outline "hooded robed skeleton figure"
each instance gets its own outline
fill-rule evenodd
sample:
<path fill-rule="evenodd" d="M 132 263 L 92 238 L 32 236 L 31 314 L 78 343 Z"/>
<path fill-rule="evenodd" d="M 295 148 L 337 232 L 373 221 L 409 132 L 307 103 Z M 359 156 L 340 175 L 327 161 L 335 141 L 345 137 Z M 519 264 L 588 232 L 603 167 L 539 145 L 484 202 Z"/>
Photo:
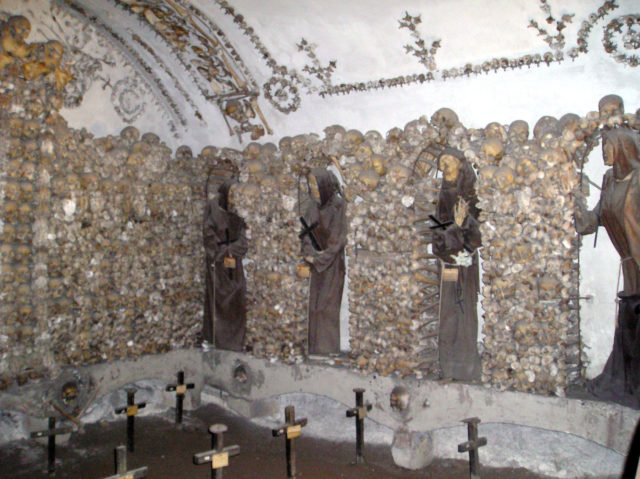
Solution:
<path fill-rule="evenodd" d="M 218 189 L 217 199 L 212 199 L 207 202 L 203 224 L 203 238 L 206 260 L 204 321 L 202 332 L 205 341 L 215 342 L 215 348 L 237 351 L 242 351 L 246 326 L 246 283 L 243 270 L 242 260 L 248 248 L 245 232 L 246 226 L 244 220 L 230 209 L 234 182 L 227 179 Z"/>
<path fill-rule="evenodd" d="M 304 213 L 306 224 L 312 227 L 312 233 L 320 249 L 315 249 L 309 233 L 302 236 L 302 251 L 306 262 L 311 265 L 311 275 L 309 301 L 309 324 L 308 329 L 309 353 L 314 354 L 338 353 L 340 349 L 340 308 L 342 297 L 345 273 L 345 249 L 347 232 L 346 203 L 340 192 L 340 187 L 337 179 L 331 171 L 324 169 L 313 169 L 307 177 L 311 197 L 313 201 L 307 203 Z"/>
<path fill-rule="evenodd" d="M 588 389 L 600 398 L 614 401 L 638 409 L 640 404 L 640 298 L 640 139 L 636 133 L 626 128 L 616 128 L 603 131 L 603 155 L 605 166 L 612 166 L 604 175 L 600 201 L 592 211 L 584 211 L 579 208 L 576 212 L 576 229 L 581 235 L 595 232 L 599 225 L 603 225 L 621 258 L 621 269 L 625 288 L 617 294 L 620 300 L 614 338 L 613 348 L 601 374 L 588 383 Z"/>
<path fill-rule="evenodd" d="M 476 174 L 460 150 L 446 147 L 438 158 L 438 168 L 444 173 L 437 206 L 437 218 L 443 227 L 439 227 L 434 230 L 433 243 L 433 253 L 441 259 L 440 269 L 441 273 L 439 343 L 439 362 L 443 377 L 460 380 L 480 380 L 481 367 L 477 347 L 477 298 L 479 287 L 479 273 L 477 249 L 481 244 L 481 238 L 479 230 L 477 200 L 475 189 Z"/>

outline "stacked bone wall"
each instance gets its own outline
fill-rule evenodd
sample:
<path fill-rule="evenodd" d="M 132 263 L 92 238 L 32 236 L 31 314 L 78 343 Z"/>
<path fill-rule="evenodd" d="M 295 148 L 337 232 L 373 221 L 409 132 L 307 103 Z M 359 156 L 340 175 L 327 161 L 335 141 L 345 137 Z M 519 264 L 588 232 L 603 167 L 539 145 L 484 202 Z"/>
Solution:
<path fill-rule="evenodd" d="M 185 147 L 173 155 L 159 138 L 127 127 L 121 134 L 97 139 L 85 131 L 70 129 L 58 114 L 68 65 L 46 60 L 51 53 L 40 44 L 23 52 L 18 48 L 0 57 L 1 187 L 2 242 L 0 246 L 2 306 L 0 378 L 3 386 L 36 378 L 61 365 L 77 365 L 192 346 L 200 326 L 203 299 L 201 227 L 206 173 L 225 157 L 239 170 L 238 210 L 247 222 L 250 246 L 246 262 L 248 289 L 247 350 L 258 356 L 299 363 L 307 351 L 306 310 L 309 282 L 295 275 L 300 261 L 298 207 L 306 195 L 305 181 L 298 187 L 304 167 L 333 166 L 344 174 L 348 222 L 350 352 L 346 361 L 366 374 L 437 375 L 438 288 L 437 261 L 429 252 L 429 214 L 434 213 L 439 185 L 434 169 L 437 151 L 445 145 L 459 147 L 477 168 L 483 239 L 483 382 L 499 388 L 558 394 L 584 373 L 579 326 L 577 240 L 571 219 L 576 201 L 584 201 L 585 192 L 579 185 L 579 167 L 594 143 L 596 129 L 605 122 L 621 122 L 591 113 L 575 122 L 542 121 L 533 139 L 510 137 L 506 125 L 490 125 L 483 129 L 466 129 L 451 111 L 440 111 L 383 134 L 327 127 L 324 138 L 308 134 L 280 140 L 279 146 L 251 144 L 241 151 L 208 147 L 195 159 Z M 628 114 L 623 120 L 634 124 L 636 117 Z"/>
<path fill-rule="evenodd" d="M 0 378 L 4 387 L 15 380 L 21 383 L 42 376 L 62 365 L 76 365 L 163 351 L 193 344 L 202 302 L 200 226 L 201 209 L 194 209 L 192 181 L 181 164 L 171 159 L 171 152 L 154 134 L 141 135 L 135 128 L 124 129 L 121 135 L 94 138 L 84 130 L 71 130 L 56 110 L 61 106 L 61 84 L 68 65 L 44 68 L 42 60 L 34 57 L 43 47 L 32 43 L 29 55 L 6 54 L 6 63 L 0 71 L 0 129 L 3 136 L 1 158 L 2 211 L 1 262 L 2 305 Z M 35 66 L 42 68 L 31 76 L 24 73 Z"/>

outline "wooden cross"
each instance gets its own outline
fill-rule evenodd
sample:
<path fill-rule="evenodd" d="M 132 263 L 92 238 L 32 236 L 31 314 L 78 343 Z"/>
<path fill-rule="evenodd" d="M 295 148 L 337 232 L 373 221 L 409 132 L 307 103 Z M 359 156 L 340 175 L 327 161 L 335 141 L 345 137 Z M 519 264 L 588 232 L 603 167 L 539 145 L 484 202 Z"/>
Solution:
<path fill-rule="evenodd" d="M 125 446 L 119 446 L 115 448 L 115 475 L 109 476 L 103 479 L 138 479 L 147 477 L 148 467 L 144 467 L 131 470 L 127 470 L 127 454 Z"/>
<path fill-rule="evenodd" d="M 446 227 L 454 223 L 452 222 L 454 221 L 450 221 L 443 223 L 441 223 L 434 215 L 430 214 L 429 218 L 437 224 L 435 225 L 430 227 L 431 230 L 440 229 L 446 229 Z"/>
<path fill-rule="evenodd" d="M 126 389 L 127 395 L 127 406 L 125 407 L 115 409 L 116 414 L 126 413 L 127 417 L 127 448 L 129 452 L 134 452 L 134 427 L 135 423 L 134 421 L 139 409 L 146 407 L 146 403 L 144 402 L 136 404 L 134 398 L 136 391 L 135 387 Z"/>
<path fill-rule="evenodd" d="M 301 436 L 301 428 L 307 424 L 307 419 L 303 418 L 296 421 L 295 418 L 295 410 L 294 406 L 287 406 L 285 409 L 285 425 L 284 425 L 277 429 L 272 430 L 273 437 L 285 435 L 287 467 L 287 479 L 294 479 L 296 474 L 295 461 L 295 450 L 294 439 Z"/>
<path fill-rule="evenodd" d="M 68 427 L 56 428 L 55 425 L 56 421 L 55 417 L 48 417 L 48 429 L 40 431 L 32 432 L 30 435 L 31 438 L 39 438 L 48 437 L 48 458 L 47 471 L 49 475 L 53 477 L 55 475 L 55 471 L 56 435 L 65 434 L 69 433 L 73 431 L 73 427 Z"/>
<path fill-rule="evenodd" d="M 192 389 L 196 386 L 192 383 L 184 384 L 184 372 L 180 370 L 177 374 L 177 385 L 169 385 L 166 387 L 166 391 L 176 391 L 176 411 L 175 420 L 178 424 L 182 422 L 183 410 L 183 402 L 187 389 Z"/>
<path fill-rule="evenodd" d="M 211 479 L 223 479 L 223 468 L 228 466 L 230 456 L 234 456 L 240 454 L 240 447 L 235 445 L 223 447 L 223 433 L 227 431 L 227 427 L 223 424 L 214 424 L 208 429 L 212 436 L 212 449 L 208 451 L 196 454 L 193 457 L 194 464 L 199 465 L 206 463 L 210 463 L 212 467 Z"/>
<path fill-rule="evenodd" d="M 321 248 L 317 240 L 313 231 L 318 225 L 318 222 L 315 222 L 309 226 L 304 218 L 305 217 L 300 216 L 300 221 L 303 227 L 302 232 L 298 235 L 299 239 L 303 239 L 307 234 L 309 237 L 313 247 L 316 251 L 320 251 Z"/>
<path fill-rule="evenodd" d="M 372 410 L 372 405 L 369 403 L 364 404 L 363 395 L 365 389 L 359 388 L 352 389 L 356 395 L 356 407 L 346 410 L 346 417 L 355 417 L 356 429 L 356 464 L 363 463 L 364 461 L 363 453 L 364 445 L 364 420 L 367 416 L 368 411 Z"/>
<path fill-rule="evenodd" d="M 461 422 L 468 424 L 468 441 L 465 442 L 458 445 L 458 452 L 462 453 L 468 451 L 469 455 L 470 479 L 480 479 L 479 472 L 479 465 L 480 467 L 478 451 L 479 447 L 483 446 L 487 444 L 487 437 L 478 438 L 478 423 L 482 422 L 478 417 L 463 419 Z"/>

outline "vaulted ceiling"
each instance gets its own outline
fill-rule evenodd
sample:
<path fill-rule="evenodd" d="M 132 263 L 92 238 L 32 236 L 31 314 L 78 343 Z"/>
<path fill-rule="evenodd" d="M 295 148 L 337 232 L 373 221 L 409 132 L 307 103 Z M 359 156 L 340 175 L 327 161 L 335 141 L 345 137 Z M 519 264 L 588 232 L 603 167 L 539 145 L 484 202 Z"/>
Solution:
<path fill-rule="evenodd" d="M 74 81 L 69 85 L 66 105 L 71 119 L 78 108 L 96 124 L 95 112 L 102 116 L 106 132 L 112 124 L 140 124 L 165 130 L 176 139 L 189 138 L 196 143 L 206 143 L 206 135 L 227 136 L 238 144 L 253 140 L 275 138 L 295 130 L 295 125 L 310 124 L 307 117 L 361 104 L 378 105 L 381 116 L 389 98 L 397 105 L 407 104 L 407 112 L 418 97 L 429 108 L 437 95 L 455 96 L 460 91 L 476 88 L 481 77 L 536 75 L 538 70 L 560 65 L 582 64 L 593 48 L 636 76 L 640 59 L 640 11 L 631 0 L 515 1 L 432 0 L 427 2 L 414 0 L 400 2 L 341 0 L 312 1 L 196 0 L 11 0 L 2 4 L 3 11 L 13 13 L 12 4 L 36 22 L 38 35 L 61 39 L 69 53 Z M 402 88 L 411 94 L 398 94 Z"/>

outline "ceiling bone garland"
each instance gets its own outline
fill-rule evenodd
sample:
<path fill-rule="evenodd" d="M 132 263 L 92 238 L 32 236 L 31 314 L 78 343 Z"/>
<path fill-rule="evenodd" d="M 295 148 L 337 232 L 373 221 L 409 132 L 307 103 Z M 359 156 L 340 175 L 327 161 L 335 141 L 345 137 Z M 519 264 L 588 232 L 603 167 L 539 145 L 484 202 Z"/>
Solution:
<path fill-rule="evenodd" d="M 405 75 L 351 83 L 343 83 L 336 85 L 330 83 L 331 76 L 338 63 L 335 59 L 331 61 L 328 68 L 329 75 L 321 78 L 324 87 L 316 92 L 323 98 L 328 95 L 346 94 L 434 81 L 443 81 L 454 78 L 517 68 L 546 65 L 556 62 L 565 61 L 567 57 L 573 59 L 588 52 L 587 43 L 593 26 L 620 6 L 613 0 L 606 0 L 597 10 L 582 21 L 575 45 L 567 48 L 566 36 L 562 33 L 568 23 L 573 23 L 575 14 L 567 13 L 556 19 L 547 0 L 539 0 L 541 10 L 547 15 L 544 21 L 555 26 L 556 33 L 552 34 L 535 19 L 531 19 L 527 27 L 536 29 L 552 50 L 545 52 L 527 54 L 513 58 L 494 58 L 478 63 L 467 63 L 461 66 L 447 69 L 437 69 L 434 56 L 441 45 L 441 40 L 434 41 L 428 50 L 416 26 L 421 23 L 421 15 L 412 15 L 407 12 L 399 21 L 399 28 L 408 28 L 415 39 L 415 45 L 403 45 L 407 54 L 415 55 L 429 71 L 425 73 Z M 301 102 L 299 87 L 304 86 L 309 94 L 317 91 L 309 85 L 311 80 L 284 65 L 280 65 L 262 42 L 253 27 L 249 26 L 243 15 L 239 14 L 226 0 L 215 0 L 225 14 L 231 16 L 275 74 L 264 86 L 265 96 L 280 112 L 289 113 L 297 110 Z M 631 55 L 628 61 L 618 54 L 619 61 L 625 61 L 631 66 L 636 66 L 637 57 Z M 614 49 L 607 44 L 606 34 L 604 45 L 608 52 L 615 55 Z M 313 74 L 317 71 L 310 67 L 304 67 L 303 72 Z M 299 49 L 305 51 L 315 63 L 315 55 L 309 55 L 309 49 Z M 626 35 L 637 36 L 633 30 Z M 303 44 L 308 42 L 303 39 Z"/>
<path fill-rule="evenodd" d="M 257 139 L 270 129 L 255 100 L 258 95 L 257 85 L 222 31 L 209 21 L 201 12 L 191 5 L 184 5 L 178 0 L 167 0 L 163 2 L 132 0 L 115 0 L 117 5 L 138 16 L 139 20 L 149 25 L 166 43 L 188 72 L 204 98 L 218 105 L 229 128 L 229 133 L 238 135 L 239 140 L 244 133 L 250 133 L 253 140 Z M 261 125 L 251 124 L 256 115 L 261 119 Z"/>

